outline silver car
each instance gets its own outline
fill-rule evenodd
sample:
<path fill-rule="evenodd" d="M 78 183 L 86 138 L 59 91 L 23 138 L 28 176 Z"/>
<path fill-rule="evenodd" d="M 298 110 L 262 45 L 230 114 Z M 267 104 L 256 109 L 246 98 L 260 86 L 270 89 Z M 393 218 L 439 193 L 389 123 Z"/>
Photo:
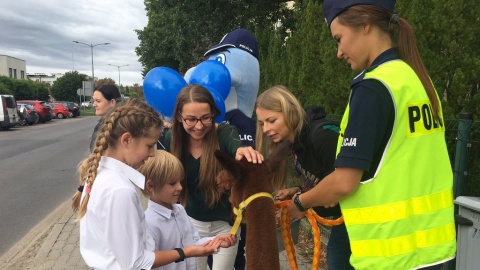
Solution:
<path fill-rule="evenodd" d="M 35 110 L 33 106 L 27 104 L 23 104 L 19 103 L 21 104 L 17 104 L 17 109 L 20 115 L 19 114 L 20 118 L 19 124 L 22 125 L 31 125 L 39 122 L 39 115 L 37 111 Z"/>

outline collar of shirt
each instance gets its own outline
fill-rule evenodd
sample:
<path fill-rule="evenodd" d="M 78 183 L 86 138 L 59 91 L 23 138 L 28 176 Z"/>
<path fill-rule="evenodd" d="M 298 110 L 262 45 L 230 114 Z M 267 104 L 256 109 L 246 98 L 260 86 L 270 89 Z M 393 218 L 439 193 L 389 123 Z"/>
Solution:
<path fill-rule="evenodd" d="M 102 156 L 99 165 L 100 166 L 104 167 L 113 171 L 115 171 L 129 179 L 133 184 L 143 190 L 145 187 L 145 176 L 135 169 L 120 161 L 116 159 L 110 157 Z"/>
<path fill-rule="evenodd" d="M 174 204 L 172 204 L 172 208 L 174 209 L 170 209 L 159 204 L 151 200 L 148 200 L 148 207 L 153 210 L 160 215 L 168 219 L 172 217 L 172 215 L 177 215 L 178 211 L 179 213 L 178 205 Z"/>

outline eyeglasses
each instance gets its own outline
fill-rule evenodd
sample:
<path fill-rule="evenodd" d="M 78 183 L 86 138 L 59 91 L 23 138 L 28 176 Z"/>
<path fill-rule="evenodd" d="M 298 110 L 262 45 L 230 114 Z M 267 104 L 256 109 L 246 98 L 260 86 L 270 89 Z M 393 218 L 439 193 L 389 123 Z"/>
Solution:
<path fill-rule="evenodd" d="M 203 125 L 209 125 L 211 124 L 213 120 L 213 116 L 203 116 L 202 118 L 198 118 L 190 117 L 184 118 L 184 117 L 180 115 L 181 119 L 182 118 L 186 125 L 191 126 L 192 126 L 196 125 L 199 120 L 202 124 Z"/>

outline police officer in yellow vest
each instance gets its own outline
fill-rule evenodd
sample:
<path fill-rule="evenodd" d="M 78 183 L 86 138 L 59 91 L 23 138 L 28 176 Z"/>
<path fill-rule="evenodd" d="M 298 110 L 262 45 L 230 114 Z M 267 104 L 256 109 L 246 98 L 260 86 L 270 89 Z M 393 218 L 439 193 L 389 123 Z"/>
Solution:
<path fill-rule="evenodd" d="M 335 164 L 336 169 L 311 190 L 293 198 L 288 210 L 294 218 L 302 218 L 305 210 L 314 206 L 340 203 L 349 236 L 352 253 L 350 261 L 355 269 L 379 270 L 406 269 L 439 269 L 442 263 L 455 257 L 456 246 L 452 190 L 453 176 L 445 141 L 445 129 L 440 101 L 419 55 L 412 29 L 408 22 L 393 13 L 395 0 L 325 0 L 323 8 L 325 20 L 338 47 L 337 56 L 347 62 L 354 69 L 362 72 L 352 80 L 350 98 L 341 123 L 341 130 Z"/>

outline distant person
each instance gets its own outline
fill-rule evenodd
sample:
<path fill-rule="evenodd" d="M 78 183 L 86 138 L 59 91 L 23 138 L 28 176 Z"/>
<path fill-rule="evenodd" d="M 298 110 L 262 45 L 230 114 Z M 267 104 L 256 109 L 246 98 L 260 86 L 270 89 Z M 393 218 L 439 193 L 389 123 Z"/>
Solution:
<path fill-rule="evenodd" d="M 105 84 L 95 89 L 93 96 L 93 104 L 92 106 L 95 110 L 95 114 L 98 116 L 102 116 L 111 108 L 121 101 L 121 96 L 120 92 L 117 87 L 113 84 Z M 95 127 L 91 138 L 90 149 L 92 150 L 94 146 L 95 141 L 98 130 L 102 122 L 101 118 Z"/>
<path fill-rule="evenodd" d="M 145 217 L 138 189 L 145 189 L 145 178 L 137 169 L 150 157 L 155 156 L 156 142 L 160 134 L 163 123 L 161 117 L 149 106 L 141 100 L 132 98 L 117 106 L 106 116 L 105 123 L 99 132 L 95 147 L 87 159 L 86 166 L 80 167 L 79 176 L 82 186 L 72 199 L 72 206 L 74 211 L 78 212 L 77 218 L 80 222 L 80 251 L 83 258 L 89 267 L 96 269 L 147 269 L 164 265 L 190 257 L 197 256 L 205 256 L 217 251 L 218 245 L 209 241 L 204 245 L 187 246 L 170 250 L 160 251 L 150 251 L 146 248 L 153 246 L 152 240 L 147 238 Z"/>
<path fill-rule="evenodd" d="M 190 220 L 183 206 L 178 204 L 182 187 L 181 182 L 184 177 L 184 170 L 182 165 L 176 157 L 166 151 L 158 150 L 155 156 L 148 159 L 138 170 L 146 177 L 146 186 L 142 193 L 149 196 L 148 207 L 145 213 L 145 218 L 147 225 L 147 230 L 154 240 L 154 250 L 170 250 L 176 248 L 183 248 L 189 245 L 202 244 L 213 239 L 212 243 L 219 242 L 220 247 L 227 248 L 236 243 L 236 237 L 228 233 L 219 235 L 215 237 L 209 237 L 201 238 L 197 230 Z M 189 258 L 182 262 L 168 264 L 157 269 L 170 270 L 196 270 L 196 258 Z"/>
<path fill-rule="evenodd" d="M 441 264 L 455 257 L 456 245 L 453 198 L 453 174 L 445 139 L 445 128 L 441 103 L 419 53 L 412 28 L 408 22 L 393 12 L 395 0 L 325 0 L 323 6 L 323 13 L 328 27 L 337 45 L 337 56 L 347 62 L 353 70 L 361 72 L 352 80 L 350 97 L 342 120 L 335 164 L 336 169 L 310 190 L 294 197 L 288 209 L 293 218 L 304 217 L 304 211 L 310 207 L 340 203 L 352 250 L 350 262 L 355 269 L 441 269 Z"/>

